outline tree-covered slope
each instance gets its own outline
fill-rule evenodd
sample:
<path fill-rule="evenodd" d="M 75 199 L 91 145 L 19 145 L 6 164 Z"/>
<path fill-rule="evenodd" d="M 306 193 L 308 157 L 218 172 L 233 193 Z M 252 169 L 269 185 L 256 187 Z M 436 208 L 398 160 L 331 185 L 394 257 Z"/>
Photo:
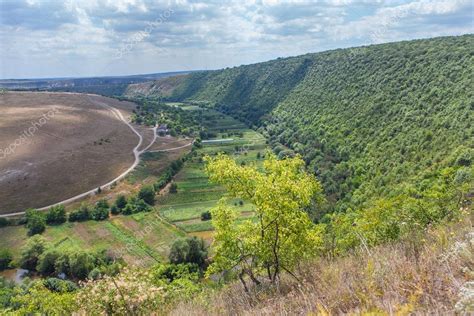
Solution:
<path fill-rule="evenodd" d="M 322 181 L 330 201 L 337 203 L 339 209 L 356 208 L 375 198 L 394 196 L 412 186 L 419 186 L 408 190 L 415 190 L 429 182 L 429 177 L 443 168 L 453 166 L 459 155 L 465 155 L 467 160 L 472 153 L 474 133 L 472 124 L 474 105 L 472 95 L 473 55 L 474 35 L 467 35 L 385 44 L 349 49 L 342 49 L 215 71 L 192 73 L 175 88 L 170 98 L 174 100 L 206 103 L 258 127 L 269 136 L 270 143 L 281 156 L 297 153 L 302 155 L 311 171 L 315 172 Z"/>

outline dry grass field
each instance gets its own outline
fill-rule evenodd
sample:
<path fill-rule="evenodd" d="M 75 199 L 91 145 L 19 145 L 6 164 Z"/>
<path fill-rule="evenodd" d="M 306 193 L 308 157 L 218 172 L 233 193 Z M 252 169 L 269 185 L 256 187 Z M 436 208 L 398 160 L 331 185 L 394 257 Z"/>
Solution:
<path fill-rule="evenodd" d="M 132 151 L 139 139 L 128 126 L 114 115 L 111 110 L 101 106 L 91 100 L 102 102 L 119 109 L 125 117 L 129 116 L 135 105 L 129 102 L 124 102 L 104 97 L 62 93 L 11 92 L 0 95 L 0 214 L 23 211 L 31 207 L 43 207 L 66 199 L 92 189 L 113 179 L 127 169 L 135 161 Z"/>

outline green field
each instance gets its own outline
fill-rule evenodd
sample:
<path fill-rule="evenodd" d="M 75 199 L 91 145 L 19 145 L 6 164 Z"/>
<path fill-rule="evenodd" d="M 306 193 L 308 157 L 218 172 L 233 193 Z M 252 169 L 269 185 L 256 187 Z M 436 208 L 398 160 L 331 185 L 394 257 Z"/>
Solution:
<path fill-rule="evenodd" d="M 166 260 L 171 244 L 178 238 L 185 235 L 182 231 L 159 218 L 157 212 L 143 213 L 128 216 L 116 216 L 105 221 L 89 221 L 78 223 L 67 223 L 56 226 L 48 226 L 43 236 L 59 250 L 81 250 L 96 251 L 105 250 L 122 256 L 129 263 L 133 264 L 144 263 L 144 264 Z M 17 260 L 20 256 L 22 247 L 28 239 L 25 226 L 9 226 L 1 229 L 0 249 L 5 248 L 10 249 Z"/>
<path fill-rule="evenodd" d="M 248 128 L 243 124 L 232 118 L 212 110 L 205 109 L 203 115 L 202 125 L 216 133 L 217 137 L 211 138 L 215 142 L 206 142 L 202 144 L 202 148 L 197 149 L 194 157 L 187 161 L 182 169 L 175 178 L 178 189 L 177 193 L 160 197 L 157 204 L 160 213 L 163 217 L 188 233 L 200 232 L 212 230 L 211 221 L 201 221 L 201 214 L 213 208 L 221 198 L 225 196 L 224 188 L 209 182 L 204 170 L 203 156 L 216 154 L 222 152 L 229 154 L 239 163 L 249 164 L 254 163 L 260 166 L 262 159 L 257 158 L 258 152 L 263 157 L 266 146 L 264 137 L 255 131 Z M 242 214 L 242 218 L 251 217 L 255 207 L 248 202 L 237 199 L 230 199 L 226 202 L 231 207 Z M 219 142 L 219 139 L 232 139 L 231 141 Z"/>

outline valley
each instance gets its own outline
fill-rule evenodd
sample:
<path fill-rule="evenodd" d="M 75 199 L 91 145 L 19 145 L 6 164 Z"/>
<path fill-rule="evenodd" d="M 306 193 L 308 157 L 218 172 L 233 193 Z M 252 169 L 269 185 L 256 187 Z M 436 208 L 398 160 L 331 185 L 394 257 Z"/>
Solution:
<path fill-rule="evenodd" d="M 102 85 L 103 96 L 95 95 L 97 80 L 81 79 L 80 93 L 4 91 L 0 96 L 0 313 L 18 310 L 20 315 L 39 314 L 181 315 L 368 314 L 380 315 L 443 314 L 468 314 L 473 310 L 474 224 L 474 108 L 472 88 L 474 34 L 467 34 L 325 51 L 215 70 L 124 77 Z M 24 84 L 40 84 L 42 89 L 69 89 L 66 78 L 53 82 Z M 17 285 L 16 271 L 26 269 L 31 274 Z"/>

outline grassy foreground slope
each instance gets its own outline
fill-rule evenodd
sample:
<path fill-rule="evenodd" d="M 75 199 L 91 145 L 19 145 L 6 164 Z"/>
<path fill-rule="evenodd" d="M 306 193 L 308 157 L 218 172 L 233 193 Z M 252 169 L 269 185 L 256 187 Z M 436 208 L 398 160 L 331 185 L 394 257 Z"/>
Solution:
<path fill-rule="evenodd" d="M 386 44 L 316 53 L 216 71 L 192 73 L 174 88 L 169 99 L 199 102 L 214 107 L 260 128 L 260 132 L 267 135 L 274 150 L 282 156 L 298 153 L 302 155 L 311 171 L 318 175 L 333 206 L 341 210 L 361 207 L 373 198 L 397 195 L 403 189 L 431 177 L 430 173 L 448 166 L 458 159 L 472 159 L 474 109 L 472 94 L 473 53 L 474 35 L 466 35 Z"/>

